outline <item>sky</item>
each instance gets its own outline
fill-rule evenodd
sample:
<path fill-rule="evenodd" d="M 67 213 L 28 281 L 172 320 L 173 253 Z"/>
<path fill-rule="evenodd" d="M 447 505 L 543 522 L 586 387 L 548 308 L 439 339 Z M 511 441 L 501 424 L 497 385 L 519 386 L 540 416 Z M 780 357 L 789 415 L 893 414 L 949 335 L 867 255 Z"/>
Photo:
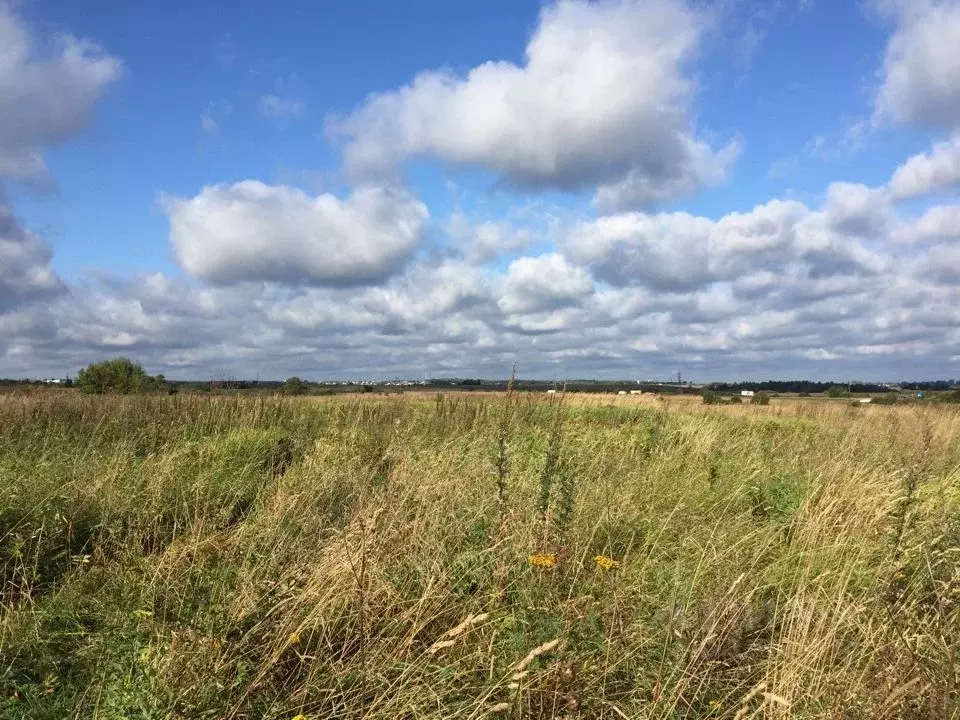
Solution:
<path fill-rule="evenodd" d="M 492 0 L 459 4 L 424 0 L 296 3 L 76 0 L 0 0 L 0 377 L 64 377 L 95 361 L 123 354 L 170 378 L 238 377 L 332 379 L 507 376 L 515 363 L 520 377 L 665 379 L 679 372 L 693 381 L 782 378 L 890 380 L 960 376 L 960 0 Z"/>

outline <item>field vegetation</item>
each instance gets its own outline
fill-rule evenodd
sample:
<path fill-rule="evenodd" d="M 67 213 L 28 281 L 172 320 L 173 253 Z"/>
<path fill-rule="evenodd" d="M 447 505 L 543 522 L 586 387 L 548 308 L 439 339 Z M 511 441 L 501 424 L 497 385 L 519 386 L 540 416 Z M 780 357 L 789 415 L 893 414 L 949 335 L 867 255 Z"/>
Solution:
<path fill-rule="evenodd" d="M 63 391 L 0 398 L 0 719 L 311 718 L 960 718 L 960 413 L 951 405 L 852 407 L 846 403 L 703 404 L 629 397 L 623 400 L 522 394 L 458 394 L 322 398 L 173 395 L 98 396 Z"/>

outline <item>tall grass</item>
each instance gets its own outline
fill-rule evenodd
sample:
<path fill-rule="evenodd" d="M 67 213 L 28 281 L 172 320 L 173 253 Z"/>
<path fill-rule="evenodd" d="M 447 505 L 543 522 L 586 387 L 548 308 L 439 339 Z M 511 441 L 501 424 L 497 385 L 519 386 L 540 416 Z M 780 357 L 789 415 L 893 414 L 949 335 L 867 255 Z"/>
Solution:
<path fill-rule="evenodd" d="M 545 399 L 525 394 L 316 400 L 221 397 L 92 398 L 68 394 L 5 399 L 0 408 L 0 718 L 521 718 L 960 718 L 960 415 L 944 407 L 704 406 Z M 555 562 L 531 564 L 531 555 L 551 555 Z"/>

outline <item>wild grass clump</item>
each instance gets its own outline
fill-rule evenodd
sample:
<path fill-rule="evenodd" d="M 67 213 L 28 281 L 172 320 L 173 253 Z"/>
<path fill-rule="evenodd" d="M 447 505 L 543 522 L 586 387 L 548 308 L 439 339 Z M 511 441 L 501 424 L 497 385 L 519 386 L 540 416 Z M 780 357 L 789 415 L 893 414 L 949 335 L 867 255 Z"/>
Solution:
<path fill-rule="evenodd" d="M 960 415 L 948 405 L 847 408 L 803 403 L 725 406 L 656 402 L 606 405 L 559 394 L 546 398 L 529 394 L 335 398 L 176 396 L 93 397 L 67 393 L 4 400 L 0 414 L 0 718 L 483 718 L 960 718 Z"/>

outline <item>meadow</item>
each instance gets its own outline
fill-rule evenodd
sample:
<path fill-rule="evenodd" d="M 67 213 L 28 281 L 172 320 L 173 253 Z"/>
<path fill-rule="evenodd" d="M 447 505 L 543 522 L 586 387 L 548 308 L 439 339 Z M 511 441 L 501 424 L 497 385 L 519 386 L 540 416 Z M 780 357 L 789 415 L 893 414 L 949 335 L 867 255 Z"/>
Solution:
<path fill-rule="evenodd" d="M 66 391 L 0 399 L 0 718 L 188 719 L 451 718 L 960 718 L 960 413 L 952 406 L 851 407 L 845 402 L 775 402 L 768 406 L 707 406 L 692 402 L 511 393 L 301 398 L 180 395 L 95 398 Z"/>

